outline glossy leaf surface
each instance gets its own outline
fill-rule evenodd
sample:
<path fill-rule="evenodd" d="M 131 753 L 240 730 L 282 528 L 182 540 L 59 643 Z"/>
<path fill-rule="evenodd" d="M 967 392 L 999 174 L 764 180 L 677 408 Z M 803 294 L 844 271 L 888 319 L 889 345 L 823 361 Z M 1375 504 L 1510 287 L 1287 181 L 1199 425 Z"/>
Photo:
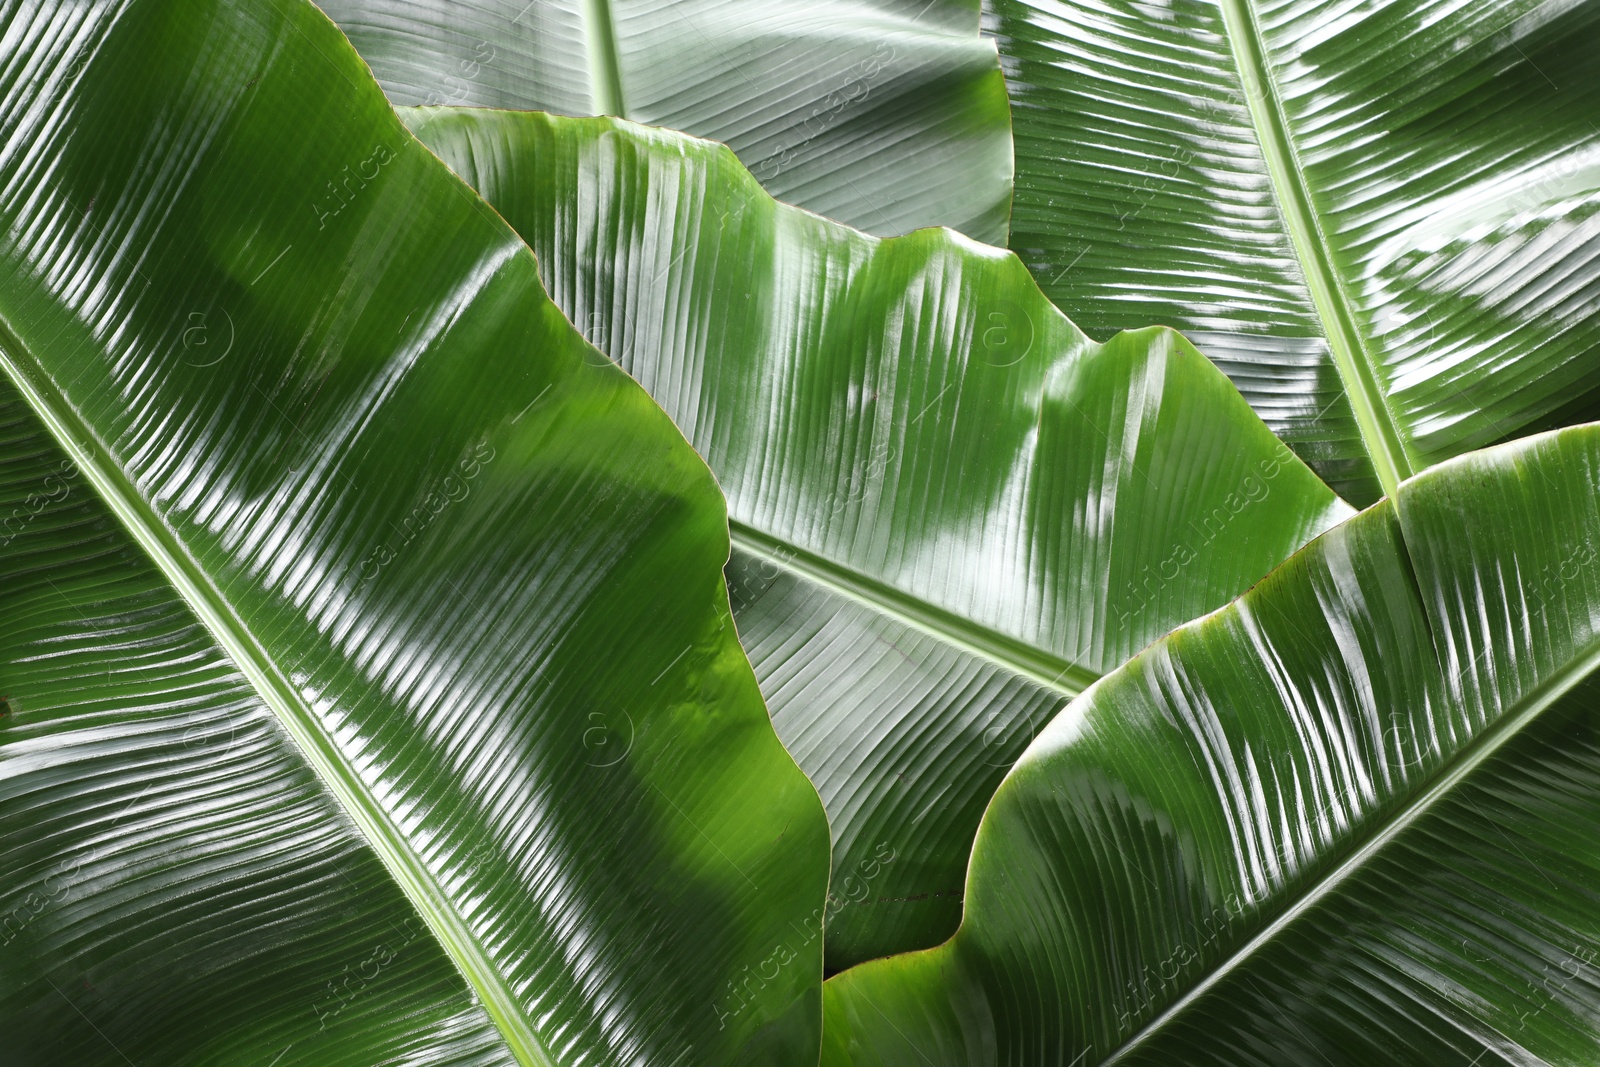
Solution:
<path fill-rule="evenodd" d="M 353 49 L 310 3 L 6 4 L 0 89 L 0 368 L 4 368 L 5 628 L 0 717 L 0 924 L 6 931 L 0 1031 L 50 1063 L 815 1063 L 821 945 L 772 954 L 825 895 L 827 829 L 815 792 L 779 745 L 727 616 L 725 510 L 708 470 L 645 392 L 585 343 L 541 289 L 534 259 L 515 234 L 404 130 Z M 768 972 L 728 1002 L 749 967 Z"/>
<path fill-rule="evenodd" d="M 958 923 L 966 855 L 983 808 L 1010 763 L 1069 697 L 1176 624 L 1223 604 L 1349 510 L 1274 438 L 1224 377 L 1173 332 L 1145 329 L 1094 345 L 1043 298 L 1016 257 L 937 230 L 880 241 L 771 200 L 723 147 L 614 120 L 426 109 L 403 113 L 427 144 L 487 197 L 535 250 L 554 300 L 663 404 L 714 470 L 728 499 L 735 547 L 729 570 L 735 616 L 781 736 L 824 795 L 836 846 L 826 954 L 829 968 L 942 940 Z"/>
<path fill-rule="evenodd" d="M 1489 4 L 1434 0 L 1333 4 L 1303 0 L 1182 0 L 1163 6 L 1071 0 L 991 0 L 989 21 L 1007 66 L 1015 117 L 1017 179 L 1012 243 L 1058 306 L 1095 337 L 1154 322 L 1180 329 L 1227 372 L 1270 426 L 1352 501 L 1365 504 L 1408 474 L 1475 447 L 1600 415 L 1600 124 L 1600 85 L 1590 71 L 1600 40 L 1600 4 L 1544 0 Z"/>
<path fill-rule="evenodd" d="M 1317 540 L 1231 606 L 1174 632 L 1096 686 L 1053 722 L 998 791 L 975 844 L 964 927 L 940 949 L 869 963 L 828 983 L 824 1064 L 1506 1064 L 1591 1062 L 1600 1046 L 1600 1019 L 1594 1011 L 1600 929 L 1600 629 L 1600 425 L 1527 438 L 1444 464 L 1403 484 L 1400 493 Z"/>
<path fill-rule="evenodd" d="M 7 624 L 0 628 L 0 813 L 6 864 L 0 899 L 0 1009 L 9 1064 L 200 1063 L 241 1059 L 363 1067 L 403 1055 L 440 1064 L 514 1064 L 495 1028 L 455 966 L 255 692 L 147 557 L 137 549 L 9 384 L 0 382 L 0 578 Z"/>
<path fill-rule="evenodd" d="M 982 241 L 1004 244 L 1011 199 L 1012 147 L 1006 89 L 993 43 L 980 37 L 978 0 L 829 0 L 800 4 L 747 0 L 379 0 L 323 0 L 322 6 L 343 28 L 396 104 L 474 106 L 575 115 L 612 115 L 689 132 L 728 144 L 776 197 L 880 235 L 900 234 L 924 226 L 947 225 Z"/>

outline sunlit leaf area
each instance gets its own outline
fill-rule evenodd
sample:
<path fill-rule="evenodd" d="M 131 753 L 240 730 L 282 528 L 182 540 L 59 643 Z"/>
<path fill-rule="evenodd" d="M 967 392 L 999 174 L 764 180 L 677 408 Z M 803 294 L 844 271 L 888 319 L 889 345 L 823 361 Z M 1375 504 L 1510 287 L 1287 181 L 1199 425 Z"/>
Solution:
<path fill-rule="evenodd" d="M 0 1067 L 1595 1067 L 1600 1057 L 1600 0 L 51 0 L 0 0 Z"/>

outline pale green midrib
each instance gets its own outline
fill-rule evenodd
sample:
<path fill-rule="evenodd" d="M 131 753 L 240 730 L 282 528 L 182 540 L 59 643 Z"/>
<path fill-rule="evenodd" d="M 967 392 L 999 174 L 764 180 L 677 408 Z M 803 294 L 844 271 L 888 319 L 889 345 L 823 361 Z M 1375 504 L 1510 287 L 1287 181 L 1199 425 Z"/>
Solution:
<path fill-rule="evenodd" d="M 621 77 L 620 54 L 610 0 L 584 0 L 583 6 L 586 48 L 589 64 L 592 103 L 598 114 L 626 118 L 625 100 Z"/>
<path fill-rule="evenodd" d="M 514 995 L 431 874 L 282 673 L 202 569 L 115 464 L 103 464 L 83 445 L 95 435 L 62 398 L 55 404 L 31 379 L 10 353 L 28 351 L 4 321 L 0 319 L 0 366 L 57 443 L 96 489 L 100 497 L 216 639 L 285 728 L 308 763 L 358 827 L 472 989 L 522 1067 L 555 1067 Z"/>
<path fill-rule="evenodd" d="M 1312 207 L 1311 196 L 1266 57 L 1264 42 L 1249 0 L 1220 0 L 1229 43 L 1240 73 L 1249 110 L 1277 200 L 1355 417 L 1358 429 L 1385 496 L 1393 499 L 1398 484 L 1415 471 L 1392 413 L 1389 408 L 1332 257 L 1328 243 Z"/>
<path fill-rule="evenodd" d="M 1425 815 L 1436 803 L 1570 690 L 1600 668 L 1600 639 L 1526 693 L 1507 713 L 1471 742 L 1451 763 L 1449 771 L 1392 816 L 1375 833 L 1224 962 L 1100 1062 L 1101 1067 L 1110 1067 L 1132 1052 L 1227 977 L 1245 961 L 1357 871 L 1376 853 Z"/>
<path fill-rule="evenodd" d="M 1072 700 L 1101 677 L 1097 673 L 1010 636 L 937 607 L 875 579 L 730 518 L 732 545 L 893 621 Z"/>

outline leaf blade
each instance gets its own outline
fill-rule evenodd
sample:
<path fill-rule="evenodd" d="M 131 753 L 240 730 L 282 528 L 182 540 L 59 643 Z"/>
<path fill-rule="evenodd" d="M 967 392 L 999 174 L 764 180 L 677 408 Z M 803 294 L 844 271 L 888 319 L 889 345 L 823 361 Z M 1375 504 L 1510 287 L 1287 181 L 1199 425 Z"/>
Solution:
<path fill-rule="evenodd" d="M 1555 784 L 1575 812 L 1599 813 L 1588 744 L 1564 752 L 1563 730 L 1590 737 L 1600 639 L 1593 627 L 1593 572 L 1545 585 L 1543 613 L 1526 615 L 1528 585 L 1485 578 L 1592 549 L 1600 533 L 1594 490 L 1600 432 L 1590 426 L 1538 436 L 1446 463 L 1402 485 L 1397 511 L 1384 502 L 1316 541 L 1235 605 L 1177 631 L 1100 684 L 1053 724 L 998 793 L 973 857 L 971 906 L 962 933 L 940 949 L 867 965 L 829 982 L 825 1063 L 876 1053 L 887 1062 L 1014 1062 L 1020 1057 L 1089 1062 L 1260 1062 L 1293 1053 L 1295 1062 L 1359 1063 L 1388 1032 L 1417 1034 L 1414 1052 L 1389 1046 L 1385 1056 L 1416 1064 L 1483 1050 L 1438 1036 L 1462 1031 L 1495 1048 L 1492 1020 L 1507 1009 L 1482 993 L 1423 1004 L 1434 985 L 1506 992 L 1493 971 L 1445 957 L 1448 947 L 1373 909 L 1372 881 L 1385 879 L 1411 917 L 1444 906 L 1467 915 L 1477 896 L 1505 895 L 1515 875 L 1502 867 L 1473 869 L 1473 890 L 1457 901 L 1438 889 L 1454 870 L 1429 854 L 1470 855 L 1474 842 L 1453 829 L 1470 803 L 1506 804 L 1500 778 L 1531 779 L 1509 754 L 1571 757 L 1573 778 Z M 1360 950 L 1321 939 L 1347 921 L 1382 946 L 1385 987 L 1368 986 Z M 1542 832 L 1565 841 L 1580 872 L 1597 864 L 1581 813 L 1575 826 Z M 1573 935 L 1600 943 L 1600 929 L 1570 906 L 1558 909 Z M 1537 940 L 1542 921 L 1524 898 L 1516 907 L 1530 927 L 1503 930 L 1507 939 Z M 1482 517 L 1469 539 L 1494 550 L 1460 553 L 1463 505 Z M 1532 1048 L 1562 1041 L 1554 1011 L 1528 1039 Z M 1164 720 L 1197 738 L 1163 754 Z M 1518 843 L 1504 834 L 1492 852 L 1524 869 Z M 1305 979 L 1296 952 L 1321 960 L 1317 979 Z M 1549 539 L 1552 519 L 1571 534 L 1563 544 Z M 1319 608 L 1287 611 L 1296 597 Z"/>
<path fill-rule="evenodd" d="M 889 235 L 944 224 L 991 243 L 1003 243 L 1009 219 L 1012 169 L 1009 108 L 994 46 L 979 36 L 979 6 L 960 0 L 913 4 L 889 0 L 837 0 L 790 9 L 753 0 L 706 0 L 662 6 L 622 0 L 564 0 L 560 3 L 478 0 L 470 6 L 390 0 L 329 0 L 325 9 L 344 29 L 398 106 L 447 105 L 547 111 L 569 115 L 615 115 L 727 142 L 776 197 L 877 234 Z"/>
<path fill-rule="evenodd" d="M 741 631 L 759 618 L 759 650 L 747 645 L 781 734 L 822 789 L 834 824 L 836 896 L 828 905 L 830 967 L 939 940 L 954 928 L 966 851 L 989 790 L 1061 701 L 1179 621 L 1217 606 L 1348 510 L 1252 416 L 1233 388 L 1182 339 L 1162 330 L 1133 331 L 1096 346 L 1044 300 L 1015 258 L 932 230 L 882 242 L 772 201 L 726 151 L 691 138 L 623 123 L 464 109 L 421 109 L 402 112 L 430 147 L 488 197 L 534 248 L 556 301 L 669 410 L 716 473 L 728 497 L 737 550 L 731 573 Z"/>
<path fill-rule="evenodd" d="M 1588 82 L 1570 70 L 1597 32 L 1593 9 L 1537 3 L 1442 13 L 1425 4 L 1391 4 L 1349 17 L 1316 4 L 1207 2 L 1181 5 L 1169 19 L 1057 0 L 997 0 L 992 16 L 1016 110 L 1018 178 L 1014 243 L 1051 297 L 1094 334 L 1155 321 L 1183 330 L 1232 377 L 1264 419 L 1354 503 L 1368 503 L 1380 493 L 1370 456 L 1387 452 L 1401 474 L 1492 443 L 1595 417 L 1591 379 L 1598 326 L 1591 315 L 1562 301 L 1593 278 L 1594 130 Z"/>
<path fill-rule="evenodd" d="M 462 977 L 246 682 L 168 584 L 110 516 L 6 380 L 0 382 L 0 505 L 8 519 L 0 559 L 9 621 L 0 638 L 0 688 L 8 694 L 0 731 L 0 792 L 7 798 L 0 829 L 9 856 L 0 913 L 0 1016 L 8 1021 L 14 1055 L 81 1063 L 188 1062 L 197 1056 L 248 1056 L 267 1062 L 296 1051 L 332 1064 L 374 1063 L 407 1050 L 451 1064 L 514 1063 Z M 181 994 L 168 1000 L 149 995 L 170 988 Z"/>
<path fill-rule="evenodd" d="M 757 965 L 824 893 L 826 830 L 813 790 L 781 749 L 725 615 L 726 514 L 706 469 L 647 396 L 585 345 L 544 294 L 522 242 L 407 135 L 339 32 L 309 4 L 214 5 L 207 18 L 159 0 L 139 0 L 108 11 L 55 6 L 17 12 L 16 76 L 6 82 L 3 322 L 7 372 L 100 485 L 102 498 L 232 653 L 408 890 L 523 1060 L 670 1062 L 688 1053 L 806 1058 L 818 1007 L 818 946 L 802 946 L 779 973 L 728 1009 L 728 985 L 744 966 Z"/>

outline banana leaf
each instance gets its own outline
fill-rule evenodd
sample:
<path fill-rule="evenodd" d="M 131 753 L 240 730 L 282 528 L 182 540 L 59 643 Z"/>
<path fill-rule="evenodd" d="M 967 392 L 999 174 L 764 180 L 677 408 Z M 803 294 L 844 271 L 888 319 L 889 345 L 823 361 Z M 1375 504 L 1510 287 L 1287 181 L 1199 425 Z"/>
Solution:
<path fill-rule="evenodd" d="M 0 735 L 0 1041 L 8 1064 L 815 1064 L 822 950 L 793 931 L 824 904 L 828 841 L 817 794 L 780 746 L 727 616 L 725 509 L 709 471 L 646 393 L 583 341 L 541 289 L 533 256 L 510 229 L 408 134 L 337 27 L 304 0 L 2 4 L 0 75 Z"/>
<path fill-rule="evenodd" d="M 782 739 L 822 792 L 835 843 L 825 953 L 828 969 L 944 940 L 959 922 L 967 856 L 982 810 L 1013 760 L 1070 698 L 1173 626 L 1226 603 L 1311 537 L 1352 513 L 1255 418 L 1229 381 L 1170 330 L 1130 331 L 1095 345 L 1044 299 L 1016 257 L 937 230 L 881 241 L 773 201 L 725 147 L 625 122 L 463 108 L 401 111 L 425 143 L 480 191 L 534 248 L 555 302 L 663 405 L 710 464 L 728 498 L 734 550 L 728 573 L 736 621 Z"/>
<path fill-rule="evenodd" d="M 396 105 L 451 105 L 624 117 L 726 142 L 776 197 L 886 237 L 933 225 L 947 225 L 984 242 L 1004 244 L 1010 207 L 1012 156 L 1009 108 L 994 42 L 979 37 L 979 0 L 830 0 L 779 5 L 765 0 L 469 0 L 323 0 L 322 7 L 342 27 Z"/>
<path fill-rule="evenodd" d="M 1231 606 L 1179 629 L 1100 682 L 1053 721 L 998 790 L 975 843 L 963 928 L 941 948 L 870 963 L 831 980 L 826 989 L 824 1064 L 1146 1064 L 1311 1065 L 1572 1064 L 1594 1062 L 1600 1044 L 1600 610 L 1600 424 L 1542 434 L 1455 459 L 1402 483 L 1398 493 L 1315 541 Z"/>
<path fill-rule="evenodd" d="M 1546 0 L 1440 5 L 1417 0 L 1362 5 L 1241 0 L 1183 0 L 1164 6 L 1078 0 L 990 0 L 988 24 L 1001 48 L 1014 108 L 1017 174 L 1012 243 L 1053 301 L 1094 337 L 1155 322 L 1180 329 L 1227 373 L 1270 426 L 1350 500 L 1365 505 L 1412 473 L 1455 454 L 1548 428 L 1600 417 L 1600 129 L 1600 84 L 1590 72 L 1600 41 L 1600 3 Z"/>

